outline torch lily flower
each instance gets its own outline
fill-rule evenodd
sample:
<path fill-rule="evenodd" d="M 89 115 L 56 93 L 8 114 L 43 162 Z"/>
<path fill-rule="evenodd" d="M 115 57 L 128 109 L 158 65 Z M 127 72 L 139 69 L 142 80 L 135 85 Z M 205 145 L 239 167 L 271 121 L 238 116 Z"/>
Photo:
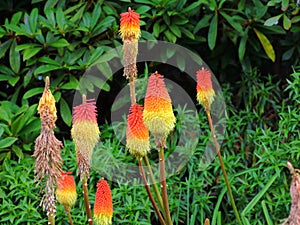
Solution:
<path fill-rule="evenodd" d="M 136 78 L 137 75 L 136 60 L 138 52 L 138 38 L 139 38 L 141 34 L 140 27 L 140 15 L 129 8 L 127 12 L 121 14 L 120 25 L 120 35 L 123 41 L 123 50 L 124 54 L 123 58 L 124 62 L 124 76 L 132 81 Z"/>
<path fill-rule="evenodd" d="M 45 88 L 42 96 L 39 102 L 38 109 L 38 113 L 40 114 L 41 124 L 41 132 L 39 136 L 35 140 L 34 152 L 33 156 L 36 160 L 34 169 L 35 179 L 40 183 L 45 183 L 44 195 L 42 201 L 43 209 L 47 211 L 47 213 L 50 217 L 54 218 L 55 210 L 55 191 L 54 187 L 57 185 L 57 180 L 61 173 L 62 161 L 60 154 L 60 150 L 63 146 L 62 142 L 57 139 L 54 134 L 55 122 L 57 118 L 55 104 L 55 100 L 50 90 L 50 81 L 49 77 L 46 77 Z"/>
<path fill-rule="evenodd" d="M 197 99 L 200 104 L 207 110 L 210 110 L 211 105 L 214 99 L 215 93 L 212 84 L 211 76 L 211 72 L 208 70 L 203 68 L 200 70 L 198 70 L 196 74 L 197 78 L 197 88 L 196 86 L 197 94 Z"/>
<path fill-rule="evenodd" d="M 95 200 L 94 209 L 94 221 L 99 225 L 111 225 L 112 223 L 113 209 L 112 200 L 112 196 L 111 191 L 109 185 L 106 180 L 105 181 L 102 177 L 98 182 L 97 184 L 97 188 Z"/>
<path fill-rule="evenodd" d="M 62 176 L 58 178 L 58 183 L 56 193 L 56 197 L 59 203 L 61 203 L 65 208 L 69 208 L 73 206 L 75 203 L 77 199 L 77 195 L 75 182 L 74 177 L 69 174 L 73 174 L 70 172 L 62 172 L 61 175 Z"/>
<path fill-rule="evenodd" d="M 77 161 L 80 175 L 82 180 L 85 171 L 89 177 L 90 162 L 94 147 L 95 147 L 99 140 L 100 133 L 99 128 L 97 122 L 97 115 L 96 104 L 94 100 L 86 100 L 84 95 L 83 99 L 84 99 L 82 104 L 77 106 L 73 108 L 73 125 L 71 130 L 71 134 L 74 142 L 77 154 Z"/>
<path fill-rule="evenodd" d="M 126 146 L 130 153 L 136 156 L 141 157 L 145 156 L 150 149 L 149 134 L 149 133 L 143 121 L 143 108 L 142 106 L 137 104 L 133 104 L 130 108 L 130 112 L 128 116 L 128 122 L 126 132 Z"/>
<path fill-rule="evenodd" d="M 140 27 L 140 15 L 130 8 L 129 7 L 128 12 L 126 12 L 119 15 L 121 16 L 120 23 L 120 33 L 123 41 L 127 39 L 132 39 L 136 41 L 137 41 L 141 34 Z"/>
<path fill-rule="evenodd" d="M 156 72 L 149 77 L 149 79 L 145 98 L 144 103 L 143 120 L 145 124 L 148 129 L 154 136 L 157 142 L 157 144 L 160 143 L 164 145 L 164 142 L 168 134 L 174 129 L 176 120 L 172 108 L 171 100 L 165 85 L 164 81 L 163 76 Z"/>

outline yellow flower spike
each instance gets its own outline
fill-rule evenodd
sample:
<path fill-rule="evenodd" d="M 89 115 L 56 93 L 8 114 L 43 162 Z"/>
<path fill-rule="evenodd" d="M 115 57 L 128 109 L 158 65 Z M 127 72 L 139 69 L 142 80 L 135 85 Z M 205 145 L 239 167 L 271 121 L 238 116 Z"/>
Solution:
<path fill-rule="evenodd" d="M 200 70 L 198 70 L 196 74 L 197 78 L 197 88 L 196 86 L 197 94 L 197 99 L 200 104 L 207 110 L 210 110 L 211 105 L 214 99 L 215 93 L 212 85 L 211 74 L 209 70 L 203 68 Z"/>
<path fill-rule="evenodd" d="M 135 104 L 130 107 L 130 112 L 128 116 L 127 122 L 126 137 L 126 146 L 130 153 L 138 157 L 142 157 L 146 155 L 148 151 L 150 151 L 149 133 L 145 125 L 144 125 L 142 113 L 143 113 L 143 108 L 141 105 Z"/>
<path fill-rule="evenodd" d="M 158 144 L 164 145 L 165 140 L 169 133 L 174 129 L 176 120 L 172 108 L 171 100 L 167 90 L 162 76 L 156 72 L 149 77 L 149 79 L 145 98 L 144 103 L 143 120 L 145 124 L 149 131 L 153 134 L 155 139 Z"/>
<path fill-rule="evenodd" d="M 73 108 L 73 125 L 71 130 L 71 134 L 74 142 L 77 153 L 77 159 L 79 170 L 80 175 L 81 173 L 81 178 L 83 178 L 83 174 L 85 171 L 89 177 L 90 163 L 91 157 L 94 149 L 98 142 L 100 137 L 100 131 L 97 122 L 96 103 L 92 100 L 85 100 L 85 95 L 83 98 L 84 100 L 82 104 L 77 106 Z"/>

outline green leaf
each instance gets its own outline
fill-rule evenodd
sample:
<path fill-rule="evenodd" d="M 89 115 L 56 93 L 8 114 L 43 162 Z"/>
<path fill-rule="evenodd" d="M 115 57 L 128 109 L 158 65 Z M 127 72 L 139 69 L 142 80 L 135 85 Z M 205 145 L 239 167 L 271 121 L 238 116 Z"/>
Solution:
<path fill-rule="evenodd" d="M 243 35 L 240 41 L 238 52 L 239 56 L 239 60 L 242 61 L 244 57 L 246 49 L 246 45 L 248 37 L 248 34 L 244 34 L 246 35 Z M 248 32 L 248 29 L 247 30 Z"/>
<path fill-rule="evenodd" d="M 200 6 L 201 2 L 202 1 L 199 1 L 195 2 L 190 5 L 182 10 L 181 13 L 188 13 L 192 10 L 193 10 L 199 6 Z"/>
<path fill-rule="evenodd" d="M 70 79 L 68 83 L 63 84 L 63 85 L 59 88 L 69 90 L 73 90 L 77 89 L 79 82 L 74 76 L 70 76 Z"/>
<path fill-rule="evenodd" d="M 189 38 L 193 40 L 195 39 L 195 37 L 193 33 L 192 33 L 187 29 L 183 26 L 181 27 L 180 28 L 180 29 L 182 32 L 183 33 Z"/>
<path fill-rule="evenodd" d="M 282 11 L 286 11 L 288 9 L 289 5 L 289 0 L 283 0 L 281 1 L 282 5 L 281 3 L 281 9 Z"/>
<path fill-rule="evenodd" d="M 143 5 L 139 7 L 135 10 L 135 12 L 140 14 L 141 15 L 147 12 L 151 9 L 151 7 L 146 5 Z"/>
<path fill-rule="evenodd" d="M 174 34 L 178 37 L 180 38 L 181 36 L 181 32 L 179 28 L 177 28 L 179 27 L 175 25 L 171 25 L 170 27 L 169 25 L 169 28 L 173 34 Z"/>
<path fill-rule="evenodd" d="M 14 39 L 10 48 L 9 60 L 10 64 L 11 67 L 13 71 L 17 74 L 19 72 L 20 68 L 20 55 L 19 51 L 16 50 L 17 43 L 15 39 Z"/>
<path fill-rule="evenodd" d="M 271 44 L 267 37 L 262 33 L 255 28 L 252 29 L 255 31 L 255 32 L 265 51 L 268 57 L 274 62 L 275 62 L 275 52 L 272 45 Z"/>
<path fill-rule="evenodd" d="M 113 76 L 113 74 L 110 66 L 109 63 L 105 62 L 101 62 L 103 63 L 99 63 L 98 62 L 97 67 L 104 76 L 110 80 L 112 80 Z"/>
<path fill-rule="evenodd" d="M 49 46 L 58 48 L 63 47 L 69 46 L 69 44 L 67 40 L 65 39 L 60 39 L 58 40 L 57 40 L 53 42 L 48 44 Z"/>
<path fill-rule="evenodd" d="M 54 60 L 48 57 L 44 56 L 40 58 L 39 61 L 40 62 L 48 64 L 55 65 L 59 67 L 61 66 L 61 63 Z"/>
<path fill-rule="evenodd" d="M 13 137 L 7 137 L 5 138 L 0 140 L 0 149 L 4 149 L 9 147 L 15 143 L 18 139 L 19 138 Z"/>
<path fill-rule="evenodd" d="M 198 22 L 194 28 L 193 32 L 194 34 L 198 32 L 201 29 L 205 27 L 208 27 L 210 25 L 210 21 L 213 16 L 213 14 L 209 14 L 211 15 L 204 15 L 202 19 Z"/>
<path fill-rule="evenodd" d="M 72 116 L 70 108 L 67 103 L 62 97 L 60 100 L 60 113 L 64 122 L 69 126 L 71 126 L 72 120 Z"/>
<path fill-rule="evenodd" d="M 289 30 L 291 27 L 291 21 L 284 13 L 283 18 L 283 26 L 285 30 Z"/>
<path fill-rule="evenodd" d="M 168 30 L 166 31 L 164 32 L 166 33 L 164 33 L 167 38 L 170 42 L 175 43 L 177 39 L 175 35 L 174 35 Z"/>
<path fill-rule="evenodd" d="M 0 38 L 4 36 L 7 32 L 1 27 L 0 28 Z"/>
<path fill-rule="evenodd" d="M 58 27 L 60 30 L 64 30 L 65 21 L 65 17 L 63 12 L 62 9 L 63 8 L 56 8 L 56 20 Z"/>
<path fill-rule="evenodd" d="M 284 14 L 280 14 L 280 15 L 275 16 L 268 19 L 264 22 L 264 25 L 267 26 L 277 25 L 279 20 L 282 16 Z"/>
<path fill-rule="evenodd" d="M 38 10 L 39 9 L 35 8 L 31 11 L 29 18 L 29 21 L 30 29 L 32 33 L 35 33 L 37 29 L 37 24 L 38 14 Z"/>
<path fill-rule="evenodd" d="M 91 28 L 94 28 L 98 21 L 101 14 L 101 8 L 100 4 L 96 4 L 94 8 L 93 12 L 91 16 Z"/>
<path fill-rule="evenodd" d="M 19 159 L 23 159 L 24 157 L 24 155 L 21 148 L 16 145 L 13 145 L 12 149 L 13 151 Z"/>
<path fill-rule="evenodd" d="M 233 17 L 232 17 L 228 15 L 224 12 L 220 12 L 220 13 L 225 19 L 234 29 L 240 33 L 243 33 L 243 30 L 242 25 L 234 20 Z"/>
<path fill-rule="evenodd" d="M 23 61 L 25 61 L 36 55 L 42 48 L 43 47 L 38 47 L 36 48 L 29 48 L 24 50 L 23 55 Z"/>
<path fill-rule="evenodd" d="M 287 50 L 287 51 L 283 53 L 282 58 L 283 61 L 287 61 L 287 60 L 291 59 L 292 56 L 296 48 L 297 47 L 293 47 Z"/>
<path fill-rule="evenodd" d="M 208 45 L 211 50 L 214 49 L 216 43 L 218 27 L 218 14 L 215 14 L 213 18 L 212 19 L 211 23 L 209 27 L 208 36 Z"/>
<path fill-rule="evenodd" d="M 14 39 L 10 39 L 4 42 L 0 45 L 0 59 L 5 56 L 5 54 L 9 47 L 10 47 L 13 40 Z"/>
<path fill-rule="evenodd" d="M 157 37 L 159 36 L 160 32 L 160 26 L 158 21 L 154 24 L 153 29 L 153 33 L 154 37 L 158 38 Z"/>
<path fill-rule="evenodd" d="M 95 86 L 102 90 L 107 91 L 111 90 L 110 89 L 110 86 L 103 80 L 95 76 L 89 76 L 86 81 L 86 82 L 90 82 Z"/>
<path fill-rule="evenodd" d="M 45 88 L 39 87 L 35 88 L 29 90 L 23 95 L 23 99 L 27 99 L 36 95 L 43 93 L 44 89 Z"/>
<path fill-rule="evenodd" d="M 34 75 L 36 75 L 46 73 L 50 71 L 57 70 L 61 69 L 61 66 L 51 65 L 47 64 L 49 65 L 44 65 L 40 66 L 34 71 Z"/>

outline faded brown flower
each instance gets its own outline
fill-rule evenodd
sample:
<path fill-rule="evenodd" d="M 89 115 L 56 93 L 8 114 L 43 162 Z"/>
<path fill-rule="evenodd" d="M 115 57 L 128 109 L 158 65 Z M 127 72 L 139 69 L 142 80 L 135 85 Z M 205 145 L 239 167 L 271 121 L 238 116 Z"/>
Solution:
<path fill-rule="evenodd" d="M 50 84 L 49 77 L 46 77 L 46 82 L 44 91 L 42 96 L 39 102 L 38 109 L 40 116 L 42 126 L 40 135 L 36 138 L 35 143 L 35 148 L 33 156 L 36 159 L 35 164 L 34 172 L 38 185 L 41 184 L 45 186 L 44 191 L 44 195 L 42 201 L 43 208 L 47 211 L 48 214 L 54 214 L 55 210 L 55 187 L 57 183 L 57 180 L 61 173 L 62 161 L 60 154 L 60 150 L 63 146 L 62 142 L 57 139 L 54 134 L 55 122 L 57 117 L 56 114 L 55 100 L 50 90 Z"/>

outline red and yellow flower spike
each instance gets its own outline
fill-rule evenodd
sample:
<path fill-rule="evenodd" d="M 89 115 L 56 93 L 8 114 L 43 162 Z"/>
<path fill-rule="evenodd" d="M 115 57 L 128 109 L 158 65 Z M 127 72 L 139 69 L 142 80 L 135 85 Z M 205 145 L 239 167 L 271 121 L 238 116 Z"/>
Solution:
<path fill-rule="evenodd" d="M 134 156 L 141 157 L 145 156 L 150 149 L 149 134 L 149 133 L 143 121 L 143 108 L 141 105 L 137 104 L 133 104 L 130 108 L 130 112 L 127 119 L 126 140 L 126 146 L 130 153 L 134 155 Z"/>
<path fill-rule="evenodd" d="M 210 110 L 211 105 L 214 99 L 215 93 L 212 84 L 211 76 L 211 72 L 209 70 L 202 68 L 196 72 L 197 80 L 197 88 L 196 86 L 197 94 L 197 99 L 200 104 L 207 110 Z"/>
<path fill-rule="evenodd" d="M 138 52 L 138 40 L 141 34 L 140 27 L 140 15 L 129 8 L 127 12 L 121 14 L 120 25 L 120 35 L 123 41 L 123 48 L 124 56 L 123 54 L 124 68 L 124 76 L 132 82 L 134 82 L 134 81 L 137 76 L 136 60 Z"/>
<path fill-rule="evenodd" d="M 137 41 L 141 34 L 140 27 L 140 15 L 130 8 L 129 7 L 128 12 L 126 12 L 119 15 L 121 16 L 120 23 L 120 34 L 123 41 L 127 39 L 135 40 Z"/>
<path fill-rule="evenodd" d="M 97 186 L 97 190 L 95 199 L 94 210 L 94 220 L 97 225 L 111 225 L 112 223 L 113 210 L 112 197 L 111 191 L 109 185 L 106 180 L 105 181 L 103 177 L 98 181 Z"/>
<path fill-rule="evenodd" d="M 83 103 L 73 108 L 73 125 L 71 130 L 71 134 L 74 142 L 77 153 L 77 159 L 79 170 L 80 175 L 81 173 L 81 179 L 84 172 L 86 172 L 89 176 L 90 162 L 94 147 L 95 147 L 99 140 L 100 133 L 99 128 L 97 122 L 97 115 L 96 104 L 94 100 L 86 100 L 84 95 L 83 97 Z"/>
<path fill-rule="evenodd" d="M 176 120 L 172 108 L 171 100 L 165 85 L 164 81 L 163 76 L 156 72 L 149 77 L 149 79 L 144 103 L 143 120 L 145 124 L 149 131 L 153 134 L 155 139 L 160 142 L 165 140 L 168 134 L 174 129 Z"/>
<path fill-rule="evenodd" d="M 56 194 L 56 197 L 59 203 L 63 205 L 65 208 L 69 208 L 73 206 L 75 203 L 77 199 L 77 195 L 75 182 L 74 177 L 69 174 L 73 174 L 70 172 L 62 172 L 60 178 L 58 178 Z"/>

